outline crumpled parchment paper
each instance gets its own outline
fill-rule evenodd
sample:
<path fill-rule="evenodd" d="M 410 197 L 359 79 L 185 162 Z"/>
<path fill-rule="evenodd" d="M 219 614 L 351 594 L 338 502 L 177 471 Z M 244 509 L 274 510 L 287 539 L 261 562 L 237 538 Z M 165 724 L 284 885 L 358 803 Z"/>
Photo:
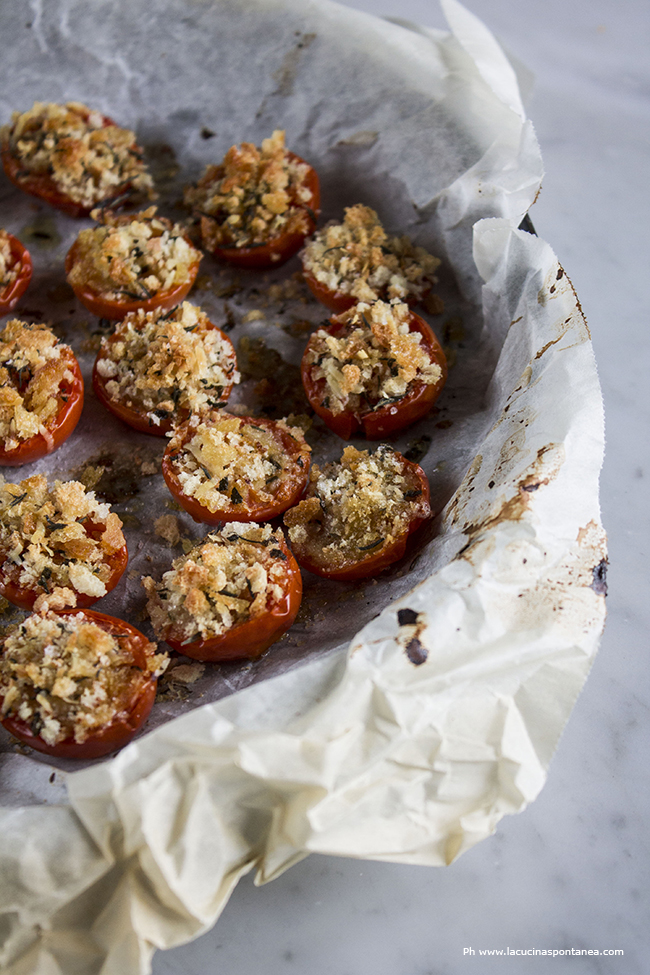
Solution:
<path fill-rule="evenodd" d="M 36 99 L 83 99 L 134 127 L 164 162 L 170 146 L 184 176 L 169 175 L 168 197 L 210 159 L 241 138 L 257 140 L 279 126 L 291 132 L 291 147 L 315 164 L 323 177 L 325 218 L 359 199 L 377 208 L 389 228 L 410 233 L 444 259 L 440 288 L 452 317 L 436 324 L 456 361 L 441 408 L 396 445 L 431 442 L 423 458 L 440 514 L 431 537 L 414 558 L 373 585 L 351 589 L 313 584 L 309 619 L 257 665 L 201 677 L 199 696 L 158 706 L 149 732 L 112 759 L 74 773 L 21 753 L 5 740 L 0 845 L 3 962 L 8 973 L 129 975 L 148 971 L 152 951 L 184 942 L 211 927 L 240 876 L 253 868 L 264 883 L 312 851 L 420 864 L 444 865 L 493 831 L 502 815 L 519 811 L 539 793 L 559 737 L 589 670 L 604 621 L 605 536 L 599 518 L 598 479 L 603 447 L 602 404 L 587 326 L 568 277 L 546 243 L 517 228 L 539 190 L 543 170 L 533 130 L 523 111 L 514 70 L 486 28 L 455 0 L 442 0 L 451 34 L 387 24 L 329 3 L 287 0 L 167 0 L 155 7 L 55 0 L 36 9 L 30 29 L 9 5 L 0 11 L 6 53 L 0 99 L 3 117 Z M 76 441 L 58 452 L 57 472 L 85 459 L 110 420 L 90 403 Z M 242 319 L 254 302 L 249 279 L 234 310 L 237 334 L 264 335 L 289 363 L 297 356 L 290 331 L 267 321 L 246 334 Z M 142 523 L 137 505 L 127 511 L 138 546 L 131 563 L 138 575 L 172 556 Z M 53 250 L 38 256 L 42 299 L 56 282 L 60 255 L 79 228 L 61 217 Z M 105 611 L 134 616 L 142 602 L 135 577 L 124 595 L 107 597 Z M 0 204 L 19 230 L 32 208 L 3 182 Z M 207 310 L 223 312 L 213 288 L 198 296 Z M 305 304 L 302 313 L 316 322 L 322 314 Z M 324 457 L 333 447 L 325 439 L 314 446 Z M 60 329 L 70 336 L 79 311 Z"/>

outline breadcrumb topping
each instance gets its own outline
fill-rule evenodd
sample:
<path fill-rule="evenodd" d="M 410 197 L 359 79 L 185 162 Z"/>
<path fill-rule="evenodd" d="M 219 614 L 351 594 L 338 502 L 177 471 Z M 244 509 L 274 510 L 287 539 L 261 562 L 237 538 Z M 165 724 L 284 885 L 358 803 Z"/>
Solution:
<path fill-rule="evenodd" d="M 12 252 L 9 234 L 4 229 L 0 229 L 0 292 L 4 291 L 11 284 L 16 280 L 22 265 L 22 261 L 15 261 Z"/>
<path fill-rule="evenodd" d="M 307 234 L 311 228 L 306 209 L 313 205 L 313 194 L 305 182 L 310 166 L 291 157 L 285 147 L 285 132 L 277 129 L 271 137 L 264 140 L 260 149 L 250 143 L 230 147 L 221 165 L 210 165 L 196 185 L 186 188 L 185 203 L 201 216 L 201 231 L 206 247 L 249 247 L 265 243 L 285 232 Z"/>
<path fill-rule="evenodd" d="M 311 336 L 305 354 L 305 361 L 311 365 L 311 377 L 316 381 L 324 378 L 327 388 L 322 404 L 336 415 L 347 410 L 358 412 L 379 409 L 402 398 L 415 380 L 430 385 L 438 382 L 442 374 L 440 365 L 432 360 L 422 343 L 421 333 L 410 330 L 411 313 L 408 304 L 394 300 L 388 304 L 380 300 L 369 304 L 362 302 L 335 318 L 335 322 L 343 324 L 346 328 L 335 336 L 325 329 L 320 329 Z"/>
<path fill-rule="evenodd" d="M 2 139 L 11 154 L 20 164 L 25 175 L 48 175 L 61 192 L 80 205 L 89 207 L 111 199 L 126 191 L 132 191 L 144 199 L 154 199 L 153 182 L 142 160 L 142 154 L 133 132 L 113 124 L 105 125 L 103 115 L 81 103 L 69 102 L 64 105 L 36 102 L 31 109 L 23 113 L 13 112 L 11 124 L 2 128 Z"/>
<path fill-rule="evenodd" d="M 151 207 L 135 215 L 116 215 L 109 211 L 94 210 L 91 215 L 94 219 L 102 221 L 100 225 L 80 232 L 74 246 L 74 262 L 67 276 L 68 282 L 75 288 L 89 288 L 97 294 L 110 300 L 146 300 L 161 292 L 170 290 L 189 281 L 193 270 L 201 259 L 201 253 L 188 242 L 181 225 L 172 223 L 165 218 L 156 216 L 156 207 Z"/>
<path fill-rule="evenodd" d="M 236 356 L 231 341 L 218 329 L 213 327 L 206 314 L 197 306 L 186 302 L 169 312 L 159 309 L 149 312 L 141 310 L 129 314 L 116 327 L 112 336 L 103 339 L 95 368 L 104 381 L 104 388 L 110 399 L 145 415 L 153 426 L 187 412 L 195 412 L 224 405 L 230 387 L 241 379 L 236 367 Z"/>
<path fill-rule="evenodd" d="M 234 505 L 246 506 L 272 503 L 285 478 L 302 472 L 305 460 L 289 452 L 275 430 L 288 434 L 306 453 L 308 449 L 301 430 L 288 426 L 283 420 L 273 421 L 273 426 L 259 425 L 251 418 L 214 412 L 203 418 L 195 417 L 190 420 L 190 437 L 186 441 L 184 432 L 178 433 L 170 442 L 174 469 L 185 494 L 194 498 L 214 513 Z"/>
<path fill-rule="evenodd" d="M 307 243 L 301 255 L 304 270 L 332 292 L 351 296 L 360 301 L 371 302 L 379 298 L 420 299 L 436 280 L 435 272 L 441 261 L 421 247 L 413 245 L 407 236 L 388 236 L 374 210 L 361 204 L 346 209 L 343 223 L 332 222 L 314 235 Z"/>
<path fill-rule="evenodd" d="M 288 576 L 287 560 L 282 548 L 284 537 L 281 529 L 273 530 L 270 525 L 254 525 L 236 522 L 231 523 L 206 535 L 189 553 L 175 560 L 158 584 L 150 576 L 141 580 L 148 597 L 147 608 L 155 633 L 160 639 L 170 637 L 186 644 L 200 638 L 204 639 L 222 634 L 231 628 L 265 613 L 270 604 L 281 599 L 287 588 Z"/>
<path fill-rule="evenodd" d="M 74 363 L 74 355 L 69 346 L 62 344 L 45 324 L 29 324 L 14 318 L 8 322 L 0 334 L 0 436 L 7 450 L 15 449 L 22 442 L 40 433 L 47 436 L 47 426 L 59 413 L 63 396 L 62 386 L 73 382 L 74 378 L 71 368 Z"/>
<path fill-rule="evenodd" d="M 112 571 L 109 559 L 125 545 L 121 521 L 108 504 L 97 502 L 95 494 L 76 481 L 56 481 L 50 490 L 44 475 L 35 475 L 17 483 L 6 482 L 0 475 L 0 552 L 4 579 L 24 588 L 39 591 L 34 609 L 59 609 L 76 606 L 79 593 L 98 599 L 106 594 Z"/>
<path fill-rule="evenodd" d="M 402 456 L 387 446 L 382 445 L 372 454 L 347 445 L 339 462 L 328 463 L 321 469 L 314 463 L 310 475 L 310 482 L 305 499 L 285 513 L 284 521 L 289 530 L 289 538 L 297 552 L 304 551 L 314 563 L 330 568 L 337 568 L 362 559 L 389 546 L 406 531 L 413 519 L 429 517 L 430 505 L 422 496 L 421 484 Z"/>
<path fill-rule="evenodd" d="M 144 685 L 164 671 L 168 661 L 167 654 L 156 654 L 156 644 L 150 643 L 143 648 L 147 654 L 146 671 L 136 667 L 127 646 L 122 647 L 120 639 L 80 614 L 62 618 L 53 613 L 31 615 L 21 624 L 12 628 L 4 639 L 0 659 L 0 693 L 3 717 L 16 716 L 30 725 L 32 732 L 51 746 L 72 737 L 79 744 L 95 732 L 102 730 L 131 707 Z"/>

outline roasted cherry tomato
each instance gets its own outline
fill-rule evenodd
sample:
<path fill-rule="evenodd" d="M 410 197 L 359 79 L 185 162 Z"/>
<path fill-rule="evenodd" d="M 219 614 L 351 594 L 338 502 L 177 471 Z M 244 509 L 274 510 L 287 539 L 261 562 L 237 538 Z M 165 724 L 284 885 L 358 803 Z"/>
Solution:
<path fill-rule="evenodd" d="M 29 610 L 33 609 L 35 601 L 47 591 L 41 584 L 35 587 L 27 587 L 19 583 L 20 568 L 13 563 L 6 560 L 6 552 L 0 551 L 0 595 L 4 596 L 8 601 L 23 609 Z M 109 567 L 110 574 L 104 583 L 108 594 L 118 584 L 128 564 L 128 553 L 126 544 L 115 552 L 105 554 L 103 562 Z M 76 604 L 78 608 L 87 608 L 103 597 L 93 596 L 76 591 Z M 87 536 L 99 540 L 106 526 L 88 522 L 84 526 Z"/>
<path fill-rule="evenodd" d="M 299 157 L 285 148 L 285 131 L 277 130 L 258 147 L 248 142 L 230 147 L 220 164 L 208 166 L 197 184 L 186 189 L 184 201 L 200 219 L 200 230 L 204 248 L 219 259 L 238 266 L 255 269 L 277 267 L 298 251 L 308 236 L 315 230 L 320 204 L 320 192 L 318 176 L 312 167 Z"/>
<path fill-rule="evenodd" d="M 0 291 L 0 316 L 6 314 L 12 310 L 29 285 L 32 275 L 33 266 L 30 254 L 18 239 L 7 232 L 6 237 L 11 253 L 12 269 L 18 266 L 17 276 Z"/>
<path fill-rule="evenodd" d="M 74 218 L 88 216 L 92 210 L 99 205 L 117 204 L 130 194 L 133 186 L 130 182 L 120 184 L 112 193 L 87 205 L 77 202 L 59 187 L 49 172 L 32 173 L 26 170 L 20 160 L 11 151 L 11 129 L 4 136 L 0 153 L 3 167 L 6 175 L 19 189 L 40 199 Z M 102 128 L 116 126 L 115 122 L 108 116 L 102 116 Z M 141 156 L 142 150 L 135 142 L 131 148 L 133 156 Z M 90 115 L 90 110 L 86 110 L 86 115 Z"/>
<path fill-rule="evenodd" d="M 346 311 L 359 301 L 367 302 L 397 299 L 413 305 L 425 298 L 436 280 L 435 271 L 441 262 L 422 247 L 413 243 L 407 236 L 391 236 L 386 232 L 376 212 L 363 204 L 345 208 L 343 222 L 331 221 L 309 239 L 300 255 L 306 282 L 318 300 L 336 313 Z"/>
<path fill-rule="evenodd" d="M 440 377 L 436 382 L 426 383 L 416 378 L 410 382 L 404 395 L 381 406 L 381 399 L 374 402 L 366 396 L 357 397 L 358 403 L 354 406 L 346 406 L 336 413 L 329 406 L 331 395 L 326 379 L 314 377 L 315 365 L 312 352 L 316 335 L 311 337 L 302 359 L 301 372 L 305 392 L 312 408 L 337 435 L 346 440 L 361 431 L 369 439 L 381 439 L 410 425 L 428 413 L 442 391 L 447 378 L 447 363 L 443 350 L 433 330 L 423 319 L 410 311 L 409 330 L 421 334 L 420 346 L 428 355 L 431 361 L 440 367 Z M 351 330 L 350 324 L 331 319 L 332 324 L 324 331 L 337 338 L 345 337 Z"/>
<path fill-rule="evenodd" d="M 259 656 L 283 635 L 295 620 L 302 598 L 302 580 L 300 570 L 284 539 L 283 532 L 279 530 L 272 535 L 272 544 L 253 543 L 255 557 L 259 558 L 272 582 L 267 592 L 265 606 L 247 619 L 237 621 L 221 634 L 188 640 L 179 634 L 179 627 L 169 624 L 158 634 L 175 650 L 182 654 L 201 661 L 219 662 L 246 658 L 253 659 Z M 246 544 L 246 534 L 238 535 L 233 530 L 244 526 L 225 526 L 220 533 L 234 544 Z M 173 564 L 177 570 L 183 571 L 181 564 L 193 558 L 193 551 Z M 161 596 L 153 595 L 154 585 L 148 585 L 144 582 L 150 593 L 149 608 Z M 220 535 L 207 535 L 197 547 L 201 549 Z M 277 575 L 272 576 L 274 563 L 280 567 Z M 165 592 L 163 585 L 156 587 L 158 593 Z M 161 604 L 167 605 L 170 598 L 165 598 Z"/>
<path fill-rule="evenodd" d="M 77 741 L 71 736 L 50 745 L 39 734 L 34 732 L 31 725 L 16 715 L 6 715 L 1 722 L 8 731 L 21 741 L 38 751 L 55 757 L 77 759 L 94 759 L 121 749 L 133 738 L 149 716 L 156 695 L 157 677 L 147 666 L 147 661 L 155 647 L 139 630 L 123 620 L 87 609 L 82 611 L 76 609 L 60 611 L 49 615 L 64 620 L 82 616 L 83 622 L 95 624 L 120 641 L 120 650 L 131 658 L 132 688 L 121 703 L 120 709 L 105 727 L 91 731 L 84 741 Z"/>
<path fill-rule="evenodd" d="M 0 466 L 18 466 L 33 462 L 54 451 L 68 438 L 75 428 L 81 416 L 84 399 L 84 386 L 79 364 L 71 349 L 67 347 L 62 352 L 68 360 L 68 367 L 72 376 L 71 380 L 64 380 L 60 383 L 56 394 L 59 407 L 58 411 L 47 423 L 45 432 L 35 435 L 8 449 L 4 443 L 0 443 Z M 19 392 L 23 394 L 27 388 L 28 382 L 20 383 L 16 384 Z"/>
<path fill-rule="evenodd" d="M 200 260 L 200 255 L 189 271 L 188 280 L 168 289 L 163 290 L 146 299 L 124 298 L 107 298 L 89 286 L 71 285 L 77 298 L 90 312 L 99 317 L 111 320 L 121 320 L 128 314 L 141 309 L 146 312 L 157 309 L 170 310 L 182 302 L 191 289 L 197 276 Z M 69 274 L 78 258 L 78 242 L 75 241 L 65 257 L 65 272 Z M 187 239 L 188 245 L 192 243 Z"/>
<path fill-rule="evenodd" d="M 236 370 L 236 354 L 230 339 L 197 308 L 186 303 L 164 316 L 156 312 L 127 316 L 103 342 L 91 375 L 96 396 L 105 407 L 121 420 L 140 432 L 161 436 L 165 435 L 194 411 L 207 408 L 217 400 L 221 406 L 225 404 L 239 375 Z M 107 384 L 118 382 L 101 363 L 109 363 L 119 378 L 119 366 L 130 362 L 134 363 L 127 379 L 136 388 L 133 393 L 109 393 Z M 191 354 L 202 342 L 207 352 L 202 358 L 205 367 L 201 372 Z M 165 377 L 154 387 L 155 374 L 162 370 Z M 214 349 L 217 342 L 221 347 L 219 359 L 215 362 Z M 188 327 L 183 327 L 189 310 L 193 323 Z M 113 350 L 119 344 L 119 356 Z M 149 405 L 145 407 L 145 396 Z"/>
<path fill-rule="evenodd" d="M 250 269 L 265 269 L 280 266 L 300 250 L 305 240 L 315 229 L 320 206 L 320 187 L 317 172 L 310 166 L 305 179 L 306 187 L 311 191 L 312 199 L 309 207 L 301 206 L 296 200 L 296 206 L 300 206 L 307 218 L 308 228 L 305 232 L 285 232 L 271 238 L 267 242 L 246 247 L 215 247 L 210 251 L 217 259 L 233 265 Z M 303 159 L 288 151 L 287 155 L 295 162 L 304 163 Z M 210 218 L 202 216 L 202 223 Z"/>
<path fill-rule="evenodd" d="M 229 521 L 248 522 L 264 522 L 276 517 L 298 501 L 306 486 L 309 474 L 309 448 L 298 430 L 289 428 L 283 422 L 257 417 L 238 417 L 216 411 L 201 418 L 196 415 L 178 427 L 165 452 L 162 463 L 163 476 L 172 495 L 195 520 L 214 525 Z M 200 478 L 193 495 L 183 487 L 182 478 L 187 482 L 187 474 Z M 261 465 L 262 477 L 250 475 L 252 457 Z M 223 459 L 219 459 L 222 443 L 224 447 Z M 215 500 L 210 507 L 211 495 Z M 212 472 L 206 465 L 212 464 Z"/>
<path fill-rule="evenodd" d="M 308 490 L 303 501 L 285 513 L 284 521 L 288 528 L 293 551 L 300 566 L 322 577 L 341 581 L 362 579 L 377 575 L 404 555 L 409 538 L 431 516 L 429 483 L 425 473 L 419 466 L 388 447 L 381 446 L 374 456 L 347 446 L 340 463 L 328 464 L 322 472 L 314 465 Z M 394 504 L 394 491 L 401 480 L 401 498 Z M 321 476 L 330 481 L 330 489 L 323 491 Z M 375 481 L 377 467 L 385 469 L 380 478 Z M 352 472 L 347 484 L 340 487 L 348 472 Z M 369 488 L 367 502 L 363 494 Z M 367 540 L 367 534 L 378 536 Z"/>

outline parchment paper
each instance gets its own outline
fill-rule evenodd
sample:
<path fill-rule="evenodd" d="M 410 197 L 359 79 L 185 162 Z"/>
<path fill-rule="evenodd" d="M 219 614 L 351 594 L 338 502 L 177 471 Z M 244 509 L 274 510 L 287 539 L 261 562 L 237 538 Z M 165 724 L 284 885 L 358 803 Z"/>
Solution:
<path fill-rule="evenodd" d="M 304 610 L 289 634 L 256 664 L 205 669 L 197 681 L 169 680 L 145 734 L 113 759 L 70 774 L 70 763 L 48 763 L 2 738 L 3 802 L 0 836 L 4 962 L 9 972 L 126 974 L 148 971 L 153 949 L 182 943 L 213 924 L 238 878 L 251 868 L 266 882 L 311 851 L 416 863 L 444 864 L 493 831 L 501 816 L 521 810 L 541 789 L 554 748 L 590 667 L 604 620 L 605 543 L 596 496 L 603 444 L 602 406 L 588 331 L 571 283 L 547 244 L 516 228 L 539 192 L 543 167 L 531 123 L 525 118 L 514 70 L 486 28 L 454 0 L 442 2 L 453 33 L 426 31 L 381 22 L 331 3 L 290 0 L 162 0 L 156 7 L 56 0 L 37 8 L 29 29 L 17 9 L 0 9 L 6 55 L 0 68 L 2 118 L 36 100 L 84 100 L 137 131 L 157 174 L 161 211 L 172 215 L 183 185 L 242 138 L 258 142 L 276 128 L 286 128 L 289 146 L 317 167 L 323 183 L 324 221 L 356 201 L 373 205 L 390 231 L 408 233 L 443 259 L 439 286 L 445 312 L 429 319 L 446 346 L 454 368 L 437 410 L 393 442 L 418 456 L 430 478 L 437 519 L 420 547 L 378 580 L 347 587 L 306 577 Z M 172 508 L 155 466 L 165 444 L 126 430 L 89 397 L 79 429 L 59 452 L 11 479 L 39 470 L 61 474 L 106 467 L 96 489 L 115 494 L 132 555 L 127 582 L 97 606 L 144 627 L 140 575 L 163 571 L 187 539 L 203 532 Z M 222 271 L 206 257 L 193 299 L 231 332 L 248 376 L 233 400 L 253 408 L 301 412 L 295 371 L 310 327 L 325 316 L 292 277 L 297 261 L 267 276 Z M 35 251 L 35 281 L 16 314 L 51 320 L 80 355 L 88 378 L 101 326 L 76 304 L 63 282 L 62 257 L 81 225 L 19 194 L 5 180 L 0 187 L 1 222 Z M 342 445 L 315 423 L 309 433 L 316 461 L 338 454 Z M 156 517 L 177 514 L 181 540 L 174 548 L 154 531 Z M 281 383 L 264 399 L 263 378 Z M 259 339 L 281 356 L 260 355 Z"/>

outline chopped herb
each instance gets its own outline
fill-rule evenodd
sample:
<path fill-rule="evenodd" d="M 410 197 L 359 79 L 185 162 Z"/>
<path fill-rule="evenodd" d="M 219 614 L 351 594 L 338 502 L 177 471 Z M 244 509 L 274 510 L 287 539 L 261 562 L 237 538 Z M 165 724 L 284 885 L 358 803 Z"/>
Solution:
<path fill-rule="evenodd" d="M 287 561 L 287 557 L 279 548 L 274 548 L 269 551 L 270 556 L 281 559 L 283 561 Z"/>
<path fill-rule="evenodd" d="M 382 544 L 386 539 L 382 537 L 366 546 L 358 546 L 359 551 L 366 551 L 371 550 Z"/>
<path fill-rule="evenodd" d="M 235 486 L 234 488 L 233 486 L 231 494 L 231 500 L 233 504 L 240 504 L 243 502 L 243 498 Z"/>

